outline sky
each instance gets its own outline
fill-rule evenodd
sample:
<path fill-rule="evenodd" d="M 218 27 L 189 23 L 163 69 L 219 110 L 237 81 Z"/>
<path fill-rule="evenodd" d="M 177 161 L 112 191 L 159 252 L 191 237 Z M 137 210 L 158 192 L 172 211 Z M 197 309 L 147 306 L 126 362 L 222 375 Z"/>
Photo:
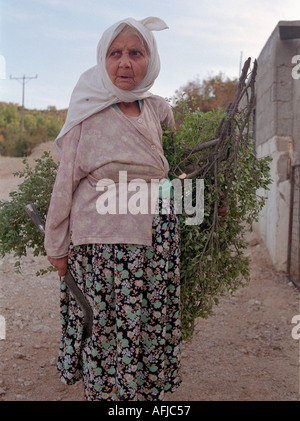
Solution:
<path fill-rule="evenodd" d="M 81 73 L 96 64 L 96 50 L 98 42 L 105 29 L 124 18 L 130 17 L 141 19 L 150 16 L 158 16 L 167 23 L 170 29 L 154 33 L 157 42 L 161 60 L 161 71 L 150 92 L 169 98 L 174 95 L 177 89 L 198 78 L 202 80 L 220 73 L 231 79 L 239 76 L 240 66 L 248 57 L 257 58 L 278 22 L 282 20 L 300 20 L 300 0 L 126 0 L 0 0 L 0 101 L 22 104 L 22 84 L 20 80 L 11 79 L 25 76 L 32 79 L 26 79 L 25 92 L 25 107 L 31 109 L 47 109 L 50 105 L 60 109 L 67 108 L 72 91 Z"/>

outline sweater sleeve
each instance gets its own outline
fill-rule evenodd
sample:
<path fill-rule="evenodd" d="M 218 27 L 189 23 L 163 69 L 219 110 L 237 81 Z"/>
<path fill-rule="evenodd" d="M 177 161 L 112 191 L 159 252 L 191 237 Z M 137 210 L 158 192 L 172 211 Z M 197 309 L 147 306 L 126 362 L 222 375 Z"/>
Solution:
<path fill-rule="evenodd" d="M 166 126 L 171 130 L 174 130 L 175 128 L 175 121 L 172 109 L 170 105 L 165 101 L 164 113 L 163 114 L 163 119 L 162 123 L 167 125 Z"/>
<path fill-rule="evenodd" d="M 64 136 L 63 142 L 63 146 L 60 164 L 57 173 L 51 197 L 50 203 L 46 220 L 44 245 L 46 252 L 49 257 L 58 258 L 63 257 L 68 255 L 68 250 L 70 242 L 70 232 L 69 225 L 73 194 L 81 179 L 87 175 L 81 169 L 77 154 L 78 144 L 81 132 L 81 125 L 77 125 Z"/>

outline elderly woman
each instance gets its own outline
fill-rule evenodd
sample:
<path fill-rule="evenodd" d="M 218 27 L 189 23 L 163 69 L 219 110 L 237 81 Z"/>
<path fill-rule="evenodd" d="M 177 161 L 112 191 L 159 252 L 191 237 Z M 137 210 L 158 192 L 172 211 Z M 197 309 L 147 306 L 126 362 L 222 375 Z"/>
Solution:
<path fill-rule="evenodd" d="M 46 223 L 45 249 L 51 264 L 57 268 L 59 275 L 63 276 L 68 268 L 93 312 L 92 336 L 84 339 L 82 311 L 62 280 L 61 289 L 62 335 L 58 363 L 62 381 L 71 384 L 82 378 L 86 400 L 162 400 L 165 392 L 175 391 L 180 383 L 180 359 L 181 337 L 179 286 L 179 233 L 178 220 L 171 199 L 169 212 L 162 212 L 162 204 L 170 183 L 167 178 L 169 166 L 163 152 L 161 123 L 174 129 L 174 121 L 171 109 L 164 99 L 148 92 L 160 71 L 160 61 L 152 31 L 167 29 L 166 24 L 160 19 L 151 17 L 139 22 L 129 17 L 105 31 L 98 45 L 96 66 L 82 74 L 72 94 L 66 122 L 55 143 L 62 155 L 52 195 Z M 137 180 L 150 188 L 136 199 L 137 191 L 128 185 Z M 113 185 L 115 204 L 108 209 L 98 204 L 110 201 L 107 188 Z M 142 202 L 151 205 L 157 195 L 156 211 L 150 206 L 136 206 Z M 127 183 L 126 196 L 122 183 Z"/>

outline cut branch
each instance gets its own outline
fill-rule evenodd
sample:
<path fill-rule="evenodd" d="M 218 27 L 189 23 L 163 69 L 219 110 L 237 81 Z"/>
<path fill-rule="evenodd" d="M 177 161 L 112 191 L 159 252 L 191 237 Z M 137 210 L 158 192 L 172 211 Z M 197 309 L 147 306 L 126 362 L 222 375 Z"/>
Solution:
<path fill-rule="evenodd" d="M 218 166 L 230 156 L 231 165 L 236 166 L 235 164 L 238 157 L 238 152 L 242 144 L 248 142 L 249 129 L 245 136 L 245 130 L 249 123 L 255 99 L 255 80 L 257 72 L 257 63 L 256 59 L 251 70 L 251 57 L 244 64 L 238 84 L 234 100 L 228 107 L 226 111 L 226 116 L 220 122 L 215 132 L 214 140 L 203 142 L 199 141 L 194 147 L 183 152 L 181 160 L 177 164 L 176 168 L 181 170 L 181 174 L 175 176 L 182 178 L 192 178 L 205 175 L 212 169 L 212 165 L 217 165 L 216 174 L 218 174 Z M 196 154 L 209 148 L 209 157 L 206 156 L 198 160 L 198 167 L 194 164 L 191 172 L 191 161 Z M 228 180 L 229 184 L 232 177 L 232 173 Z M 204 160 L 207 163 L 203 164 Z"/>

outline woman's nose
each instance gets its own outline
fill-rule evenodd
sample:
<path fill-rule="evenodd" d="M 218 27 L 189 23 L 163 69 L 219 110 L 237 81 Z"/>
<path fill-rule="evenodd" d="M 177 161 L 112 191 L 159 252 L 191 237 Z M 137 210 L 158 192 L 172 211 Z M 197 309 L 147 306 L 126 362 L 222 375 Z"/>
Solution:
<path fill-rule="evenodd" d="M 119 67 L 124 67 L 126 68 L 131 67 L 131 64 L 129 56 L 125 54 L 123 54 L 121 58 L 119 63 Z"/>

